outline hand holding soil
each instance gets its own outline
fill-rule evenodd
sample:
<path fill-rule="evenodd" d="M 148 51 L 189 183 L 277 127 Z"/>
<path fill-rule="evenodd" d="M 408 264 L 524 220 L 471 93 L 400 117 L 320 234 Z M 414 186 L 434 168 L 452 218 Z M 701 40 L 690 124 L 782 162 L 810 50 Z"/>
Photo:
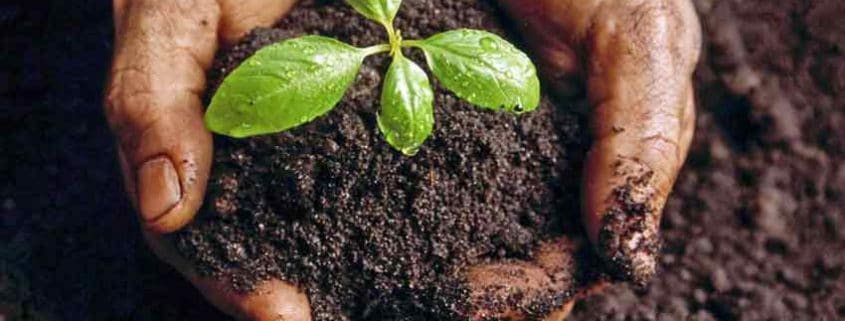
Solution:
<path fill-rule="evenodd" d="M 585 162 L 582 206 L 586 231 L 610 273 L 618 279 L 644 283 L 652 276 L 659 247 L 657 232 L 661 212 L 676 175 L 685 158 L 693 130 L 694 117 L 691 76 L 698 54 L 699 33 L 697 20 L 690 1 L 651 0 L 620 4 L 597 1 L 503 1 L 534 53 L 548 88 L 554 88 L 557 94 L 567 95 L 572 81 L 585 81 L 590 104 L 593 142 Z M 265 320 L 279 319 L 306 320 L 312 318 L 306 295 L 284 281 L 265 281 L 247 295 L 228 291 L 228 282 L 201 277 L 159 235 L 184 228 L 201 207 L 212 162 L 211 136 L 202 124 L 202 92 L 206 89 L 205 70 L 210 69 L 218 42 L 231 43 L 256 26 L 271 25 L 294 4 L 288 1 L 189 1 L 183 4 L 125 0 L 114 2 L 118 36 L 107 105 L 109 120 L 119 141 L 129 195 L 135 200 L 152 249 L 194 283 L 217 307 L 242 318 Z M 539 317 L 531 312 L 536 297 L 557 293 L 546 299 L 547 315 L 574 297 L 560 294 L 573 288 L 554 275 L 567 272 L 574 249 L 566 240 L 536 240 L 539 244 L 532 258 L 483 263 L 466 272 L 469 305 L 463 313 L 474 319 Z M 507 291 L 529 294 L 516 301 Z"/>
<path fill-rule="evenodd" d="M 130 197 L 135 201 L 149 246 L 159 257 L 173 266 L 200 289 L 207 298 L 225 312 L 245 319 L 270 320 L 275 314 L 307 316 L 307 299 L 293 287 L 281 282 L 270 282 L 252 295 L 239 295 L 223 290 L 227 286 L 221 282 L 199 277 L 161 238 L 160 233 L 172 232 L 181 228 L 195 216 L 204 198 L 211 162 L 212 140 L 202 121 L 201 93 L 205 90 L 205 71 L 209 68 L 219 43 L 232 43 L 252 28 L 273 23 L 293 5 L 293 1 L 224 1 L 206 0 L 175 2 L 167 1 L 115 0 L 116 45 L 106 106 L 107 116 L 118 140 L 121 163 Z"/>

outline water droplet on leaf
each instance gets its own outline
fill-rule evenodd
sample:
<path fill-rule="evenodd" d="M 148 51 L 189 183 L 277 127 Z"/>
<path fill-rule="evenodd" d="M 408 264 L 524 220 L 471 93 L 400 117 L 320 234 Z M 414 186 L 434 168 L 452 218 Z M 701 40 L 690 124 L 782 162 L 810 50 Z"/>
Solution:
<path fill-rule="evenodd" d="M 483 37 L 480 41 L 480 45 L 483 49 L 490 50 L 494 50 L 498 49 L 498 45 L 494 39 L 490 37 Z"/>

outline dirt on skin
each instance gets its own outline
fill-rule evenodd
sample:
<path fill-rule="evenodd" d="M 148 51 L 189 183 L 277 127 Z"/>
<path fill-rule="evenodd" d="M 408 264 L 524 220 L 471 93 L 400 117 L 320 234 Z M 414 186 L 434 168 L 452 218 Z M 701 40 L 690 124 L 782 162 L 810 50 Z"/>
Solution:
<path fill-rule="evenodd" d="M 248 292 L 257 283 L 273 277 L 293 282 L 308 293 L 315 320 L 437 320 L 466 319 L 477 304 L 496 311 L 515 305 L 532 318 L 542 318 L 571 298 L 577 289 L 598 275 L 596 265 L 580 270 L 573 266 L 560 271 L 569 286 L 540 294 L 522 293 L 496 296 L 502 285 L 486 289 L 491 295 L 472 298 L 463 273 L 470 266 L 503 260 L 529 259 L 538 243 L 564 234 L 585 247 L 579 213 L 580 162 L 588 145 L 583 123 L 572 104 L 553 105 L 546 97 L 536 111 L 520 116 L 480 109 L 460 100 L 439 86 L 435 90 L 435 131 L 417 155 L 409 158 L 391 148 L 378 130 L 376 120 L 381 82 L 390 60 L 387 54 L 369 58 L 354 85 L 335 109 L 314 122 L 284 133 L 241 140 L 218 138 L 206 210 L 175 239 L 178 249 L 205 275 L 230 279 L 235 289 Z M 274 29 L 256 30 L 239 45 L 221 54 L 211 74 L 213 86 L 258 48 L 295 36 L 314 33 L 334 37 L 362 48 L 387 41 L 384 28 L 358 14 L 342 1 L 321 2 L 303 1 Z M 464 0 L 404 0 L 396 24 L 406 39 L 419 39 L 456 28 L 486 29 L 507 36 L 497 8 L 486 1 Z M 426 65 L 419 51 L 408 51 L 420 65 Z M 576 261 L 590 262 L 589 255 Z"/>
<path fill-rule="evenodd" d="M 691 153 L 663 219 L 664 246 L 657 278 L 641 291 L 621 284 L 576 305 L 572 320 L 842 320 L 845 316 L 845 198 L 845 55 L 843 49 L 845 2 L 834 0 L 794 1 L 746 0 L 695 0 L 705 28 L 704 55 L 696 76 L 699 105 L 698 129 Z M 0 320 L 156 320 L 232 320 L 211 307 L 185 280 L 150 254 L 142 240 L 135 217 L 123 192 L 113 142 L 102 115 L 102 89 L 111 53 L 112 25 L 109 2 L 88 0 L 68 1 L 52 0 L 0 5 L 0 166 Z"/>
<path fill-rule="evenodd" d="M 613 205 L 606 210 L 599 233 L 599 240 L 595 250 L 599 253 L 606 253 L 604 268 L 606 272 L 617 280 L 629 281 L 634 285 L 642 287 L 646 286 L 654 276 L 656 268 L 656 262 L 661 250 L 661 245 L 658 229 L 659 225 L 657 211 L 650 201 L 654 199 L 654 190 L 652 182 L 654 171 L 644 166 L 638 161 L 619 157 L 613 165 L 615 174 L 621 177 L 625 177 L 625 184 L 613 189 L 611 196 L 614 200 Z M 641 240 L 638 242 L 631 242 L 631 240 Z"/>

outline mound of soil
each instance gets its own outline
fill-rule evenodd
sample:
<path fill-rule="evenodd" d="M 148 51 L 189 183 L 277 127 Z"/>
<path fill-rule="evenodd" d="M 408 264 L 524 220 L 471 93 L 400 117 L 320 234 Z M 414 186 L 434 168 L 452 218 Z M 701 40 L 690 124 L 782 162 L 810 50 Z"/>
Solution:
<path fill-rule="evenodd" d="M 569 104 L 554 105 L 545 97 L 537 111 L 521 116 L 483 110 L 461 101 L 438 85 L 435 91 L 435 132 L 415 157 L 405 157 L 391 148 L 377 129 L 376 118 L 382 77 L 390 61 L 386 54 L 369 59 L 342 103 L 325 116 L 309 124 L 284 133 L 242 140 L 218 139 L 207 210 L 176 238 L 178 248 L 204 275 L 231 278 L 235 290 L 249 291 L 258 282 L 274 277 L 292 282 L 307 290 L 316 320 L 354 319 L 359 320 L 427 320 L 466 319 L 468 293 L 461 272 L 471 266 L 492 261 L 530 258 L 537 243 L 565 234 L 579 241 L 582 234 L 578 213 L 578 189 L 581 159 L 587 145 L 581 120 Z M 215 84 L 255 50 L 284 39 L 305 34 L 324 34 L 361 47 L 385 42 L 385 30 L 356 13 L 341 0 L 328 3 L 304 1 L 274 29 L 256 30 L 241 44 L 219 55 L 210 83 Z M 406 39 L 417 39 L 455 28 L 485 29 L 507 36 L 498 9 L 486 1 L 466 0 L 405 0 L 396 23 Z M 561 305 L 573 293 L 564 289 L 543 299 L 533 299 L 523 309 L 538 317 Z M 571 270 L 562 274 L 586 279 L 588 271 Z M 418 63 L 425 65 L 420 52 L 409 52 Z"/>

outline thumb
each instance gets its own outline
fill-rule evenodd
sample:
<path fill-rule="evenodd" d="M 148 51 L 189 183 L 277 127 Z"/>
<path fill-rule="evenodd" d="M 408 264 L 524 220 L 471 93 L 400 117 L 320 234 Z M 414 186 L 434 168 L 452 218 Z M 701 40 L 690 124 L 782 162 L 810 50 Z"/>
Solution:
<path fill-rule="evenodd" d="M 595 0 L 499 0 L 527 33 L 526 37 L 542 61 L 553 60 L 559 63 L 543 63 L 543 68 L 557 69 L 543 74 L 583 72 L 586 76 L 587 93 L 592 107 L 591 114 L 593 145 L 586 159 L 583 182 L 583 215 L 588 235 L 614 277 L 644 285 L 654 273 L 659 246 L 658 228 L 663 208 L 687 153 L 694 129 L 694 101 L 691 77 L 699 54 L 700 29 L 690 0 L 642 0 L 619 2 Z"/>
<path fill-rule="evenodd" d="M 591 32 L 584 41 L 588 61 L 588 95 L 593 109 L 591 117 L 594 142 L 586 160 L 583 185 L 584 217 L 588 233 L 614 277 L 644 286 L 655 273 L 660 246 L 658 230 L 664 206 L 688 151 L 694 128 L 694 106 L 692 74 L 698 58 L 700 33 L 696 17 L 690 1 L 634 1 L 639 5 L 625 4 L 604 7 L 595 17 Z"/>
<path fill-rule="evenodd" d="M 191 220 L 202 203 L 211 162 L 212 148 L 211 134 L 204 128 L 200 95 L 205 86 L 205 69 L 211 64 L 217 41 L 217 27 L 220 17 L 219 7 L 214 0 L 196 0 L 192 1 L 117 1 L 115 7 L 116 33 L 116 46 L 106 100 L 106 113 L 108 121 L 118 140 L 120 156 L 127 189 L 139 212 L 142 223 L 148 230 L 161 233 L 176 231 Z"/>
<path fill-rule="evenodd" d="M 110 78 L 106 103 L 107 118 L 118 139 L 121 161 L 128 192 L 137 207 L 144 225 L 150 231 L 162 233 L 177 231 L 191 220 L 202 204 L 211 164 L 212 150 L 212 139 L 203 122 L 201 96 L 205 88 L 205 70 L 210 66 L 219 40 L 233 42 L 254 27 L 270 24 L 290 9 L 295 0 L 224 0 L 148 1 L 114 0 L 116 47 Z"/>

